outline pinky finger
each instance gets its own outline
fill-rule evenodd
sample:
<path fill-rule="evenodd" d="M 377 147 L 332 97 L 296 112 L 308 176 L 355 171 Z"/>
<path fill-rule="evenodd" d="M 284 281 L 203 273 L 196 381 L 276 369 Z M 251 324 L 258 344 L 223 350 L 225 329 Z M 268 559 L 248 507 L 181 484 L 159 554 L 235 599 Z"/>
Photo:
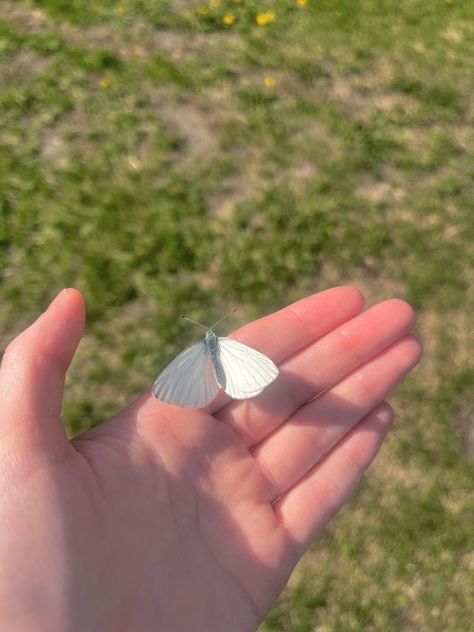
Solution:
<path fill-rule="evenodd" d="M 383 403 L 375 408 L 354 427 L 336 446 L 327 456 L 291 489 L 277 500 L 274 506 L 275 513 L 288 535 L 293 541 L 298 557 L 322 531 L 331 519 L 342 507 L 354 491 L 364 473 L 375 457 L 393 422 L 393 412 L 389 404 Z"/>

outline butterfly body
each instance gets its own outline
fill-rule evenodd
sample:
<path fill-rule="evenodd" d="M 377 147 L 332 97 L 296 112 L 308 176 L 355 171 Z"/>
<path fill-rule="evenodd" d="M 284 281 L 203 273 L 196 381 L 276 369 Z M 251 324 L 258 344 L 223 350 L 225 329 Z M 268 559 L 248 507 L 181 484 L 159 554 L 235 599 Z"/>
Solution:
<path fill-rule="evenodd" d="M 204 340 L 209 353 L 216 380 L 218 384 L 221 388 L 225 389 L 225 374 L 221 365 L 219 357 L 220 353 L 219 344 L 219 340 L 215 333 L 210 328 L 206 333 L 205 339 Z"/>
<path fill-rule="evenodd" d="M 235 340 L 225 337 L 218 337 L 210 327 L 206 332 L 204 339 L 192 345 L 179 354 L 157 377 L 152 388 L 153 395 L 160 400 L 183 407 L 200 408 L 209 404 L 216 396 L 220 388 L 235 399 L 246 399 L 260 394 L 278 375 L 278 368 L 267 356 Z"/>

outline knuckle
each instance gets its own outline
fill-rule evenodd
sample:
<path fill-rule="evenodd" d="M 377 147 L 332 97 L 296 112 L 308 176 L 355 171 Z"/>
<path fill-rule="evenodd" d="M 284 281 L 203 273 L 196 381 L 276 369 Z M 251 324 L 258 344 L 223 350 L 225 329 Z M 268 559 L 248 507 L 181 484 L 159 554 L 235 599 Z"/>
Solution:
<path fill-rule="evenodd" d="M 353 361 L 360 363 L 364 360 L 356 350 L 355 339 L 354 335 L 350 328 L 346 326 L 342 326 L 337 331 L 340 353 L 345 356 L 349 356 Z"/>
<path fill-rule="evenodd" d="M 315 501 L 319 508 L 330 516 L 334 515 L 340 509 L 340 500 L 342 493 L 336 482 L 325 481 L 325 484 L 315 494 Z"/>
<path fill-rule="evenodd" d="M 369 402 L 373 400 L 374 394 L 374 388 L 372 383 L 369 379 L 367 373 L 363 370 L 358 370 L 353 375 L 353 387 L 357 394 L 357 401 L 365 402 Z"/>
<path fill-rule="evenodd" d="M 5 364 L 16 363 L 23 357 L 21 336 L 18 336 L 8 343 L 4 351 L 2 360 Z"/>
<path fill-rule="evenodd" d="M 52 370 L 59 373 L 64 373 L 66 368 L 59 358 L 48 349 L 46 344 L 30 335 L 25 331 L 10 342 L 5 349 L 2 360 L 2 364 L 12 366 L 19 366 L 23 370 L 29 371 L 46 365 Z"/>

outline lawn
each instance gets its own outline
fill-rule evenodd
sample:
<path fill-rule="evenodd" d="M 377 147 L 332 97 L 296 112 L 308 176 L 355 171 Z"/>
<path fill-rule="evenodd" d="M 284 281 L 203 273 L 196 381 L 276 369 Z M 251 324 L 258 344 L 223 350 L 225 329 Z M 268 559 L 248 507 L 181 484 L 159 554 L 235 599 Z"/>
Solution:
<path fill-rule="evenodd" d="M 64 285 L 83 290 L 88 304 L 87 332 L 69 375 L 63 419 L 73 435 L 103 420 L 152 383 L 160 367 L 196 335 L 196 331 L 177 317 L 180 312 L 209 324 L 236 305 L 233 326 L 252 319 L 301 296 L 339 283 L 352 283 L 366 293 L 368 304 L 394 295 L 409 300 L 418 311 L 418 329 L 425 347 L 425 361 L 391 399 L 398 423 L 356 497 L 306 555 L 260 630 L 290 632 L 402 631 L 463 632 L 471 628 L 474 605 L 474 495 L 473 368 L 468 346 L 472 339 L 474 236 L 473 20 L 474 4 L 457 0 L 337 0 L 222 1 L 149 0 L 0 0 L 0 225 L 1 341 L 3 345 L 36 315 Z"/>

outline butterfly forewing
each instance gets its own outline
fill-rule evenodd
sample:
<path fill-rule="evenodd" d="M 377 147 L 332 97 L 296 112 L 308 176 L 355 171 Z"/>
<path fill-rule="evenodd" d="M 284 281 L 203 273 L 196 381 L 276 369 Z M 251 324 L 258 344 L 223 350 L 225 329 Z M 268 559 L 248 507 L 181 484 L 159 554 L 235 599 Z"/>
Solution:
<path fill-rule="evenodd" d="M 258 395 L 278 376 L 279 370 L 270 358 L 259 352 L 241 343 L 226 337 L 218 337 L 219 353 L 218 360 L 225 376 L 225 384 L 220 384 L 227 394 L 236 399 L 244 399 Z"/>
<path fill-rule="evenodd" d="M 212 366 L 209 352 L 204 341 L 200 341 L 187 348 L 174 359 L 159 375 L 154 382 L 152 390 L 153 394 L 157 399 L 182 407 L 201 408 L 209 404 L 215 397 L 219 389 Z"/>

